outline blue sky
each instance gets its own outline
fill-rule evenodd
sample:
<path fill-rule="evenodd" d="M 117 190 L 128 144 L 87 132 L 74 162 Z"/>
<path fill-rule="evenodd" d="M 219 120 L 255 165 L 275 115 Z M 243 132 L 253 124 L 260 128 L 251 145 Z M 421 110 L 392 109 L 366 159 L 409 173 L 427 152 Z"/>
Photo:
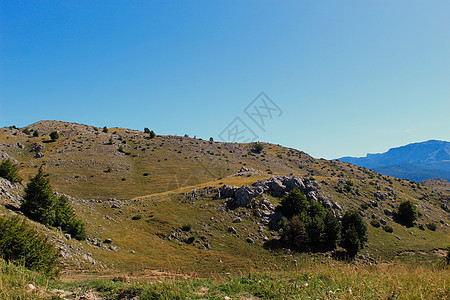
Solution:
<path fill-rule="evenodd" d="M 147 126 L 159 134 L 176 134 L 219 139 L 219 134 L 238 116 L 261 140 L 300 149 L 316 157 L 333 158 L 348 155 L 361 156 L 369 152 L 382 152 L 391 147 L 431 139 L 450 140 L 450 1 L 13 1 L 0 0 L 0 126 L 14 125 L 21 127 L 43 119 L 51 119 L 83 123 L 96 126 L 117 126 L 141 130 Z M 267 120 L 262 130 L 243 111 L 263 90 L 283 112 Z"/>

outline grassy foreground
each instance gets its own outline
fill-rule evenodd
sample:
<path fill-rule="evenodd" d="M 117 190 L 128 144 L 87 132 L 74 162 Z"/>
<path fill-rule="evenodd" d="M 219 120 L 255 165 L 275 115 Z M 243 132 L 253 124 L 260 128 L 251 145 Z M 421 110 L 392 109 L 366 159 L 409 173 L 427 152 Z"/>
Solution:
<path fill-rule="evenodd" d="M 297 272 L 277 272 L 253 274 L 214 280 L 208 280 L 197 278 L 180 281 L 158 281 L 153 283 L 127 282 L 126 278 L 120 278 L 125 281 L 102 280 L 96 281 L 63 283 L 55 280 L 48 280 L 23 268 L 15 266 L 0 260 L 0 299 L 78 299 L 82 296 L 95 294 L 98 299 L 130 299 L 138 295 L 140 300 L 151 299 L 450 299 L 450 270 L 437 267 L 420 267 L 416 268 L 403 264 L 386 264 L 371 266 L 348 264 L 332 261 L 326 263 L 306 262 L 302 263 L 303 267 Z M 34 285 L 34 289 L 29 286 L 30 282 Z"/>

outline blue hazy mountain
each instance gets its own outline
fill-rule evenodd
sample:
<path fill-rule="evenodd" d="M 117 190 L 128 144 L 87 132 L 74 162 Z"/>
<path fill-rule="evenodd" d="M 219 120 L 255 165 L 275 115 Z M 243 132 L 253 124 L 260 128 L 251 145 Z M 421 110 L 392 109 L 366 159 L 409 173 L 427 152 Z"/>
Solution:
<path fill-rule="evenodd" d="M 364 157 L 343 157 L 338 160 L 371 169 L 381 174 L 416 181 L 421 181 L 433 178 L 441 178 L 450 181 L 450 142 L 435 140 L 430 140 L 425 142 L 413 143 L 403 146 L 389 149 L 387 152 L 376 154 L 368 154 Z"/>

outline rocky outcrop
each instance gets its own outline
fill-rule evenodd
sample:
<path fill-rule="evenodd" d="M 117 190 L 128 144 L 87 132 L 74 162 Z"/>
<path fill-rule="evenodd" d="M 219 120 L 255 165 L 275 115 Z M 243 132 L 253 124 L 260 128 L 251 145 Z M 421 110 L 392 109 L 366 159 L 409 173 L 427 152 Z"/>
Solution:
<path fill-rule="evenodd" d="M 309 201 L 319 201 L 324 207 L 336 210 L 335 214 L 340 215 L 341 208 L 338 204 L 327 197 L 321 192 L 321 188 L 318 183 L 307 178 L 302 178 L 295 176 L 275 176 L 264 180 L 260 180 L 254 183 L 250 186 L 246 185 L 240 187 L 224 185 L 217 189 L 215 199 L 225 199 L 225 204 L 228 209 L 234 209 L 240 207 L 250 208 L 253 209 L 253 215 L 261 219 L 261 223 L 270 227 L 276 229 L 283 215 L 264 195 L 268 194 L 276 197 L 280 197 L 296 188 L 304 194 Z"/>
<path fill-rule="evenodd" d="M 307 178 L 302 178 L 295 176 L 275 176 L 265 180 L 260 180 L 252 184 L 252 186 L 245 185 L 240 187 L 224 185 L 219 188 L 215 197 L 217 199 L 227 199 L 227 205 L 230 207 L 248 207 L 253 199 L 266 193 L 276 197 L 280 197 L 291 191 L 295 188 L 299 189 L 303 193 L 304 193 L 309 201 L 320 201 L 326 206 L 331 207 L 333 206 L 328 198 L 321 194 L 321 188 L 318 183 Z"/>

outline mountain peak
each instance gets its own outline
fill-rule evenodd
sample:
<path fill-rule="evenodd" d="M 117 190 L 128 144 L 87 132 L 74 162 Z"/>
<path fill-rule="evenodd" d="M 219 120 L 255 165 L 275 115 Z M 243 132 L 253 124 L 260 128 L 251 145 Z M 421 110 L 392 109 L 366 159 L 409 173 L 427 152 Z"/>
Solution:
<path fill-rule="evenodd" d="M 375 154 L 368 154 L 364 157 L 344 157 L 339 160 L 374 170 L 382 174 L 418 181 L 433 178 L 437 178 L 450 179 L 450 142 L 438 140 L 427 140 L 429 141 L 412 143 L 407 145 L 389 149 L 387 152 Z"/>

